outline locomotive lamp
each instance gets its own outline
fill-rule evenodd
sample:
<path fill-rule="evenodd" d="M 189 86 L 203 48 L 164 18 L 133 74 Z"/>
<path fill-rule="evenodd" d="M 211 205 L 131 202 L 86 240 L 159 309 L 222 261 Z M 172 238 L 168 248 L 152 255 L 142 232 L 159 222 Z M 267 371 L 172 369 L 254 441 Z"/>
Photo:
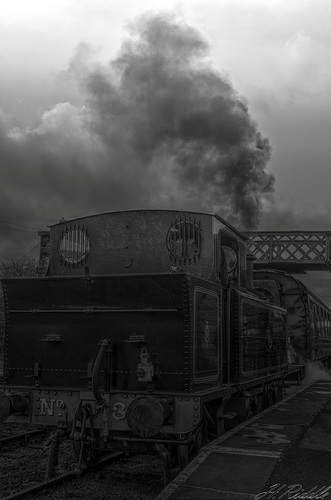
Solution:
<path fill-rule="evenodd" d="M 149 362 L 149 355 L 146 347 L 142 347 L 140 355 L 141 363 L 138 363 L 138 369 L 137 371 L 138 381 L 143 382 L 150 382 L 153 380 L 154 374 L 154 366 L 153 364 Z"/>

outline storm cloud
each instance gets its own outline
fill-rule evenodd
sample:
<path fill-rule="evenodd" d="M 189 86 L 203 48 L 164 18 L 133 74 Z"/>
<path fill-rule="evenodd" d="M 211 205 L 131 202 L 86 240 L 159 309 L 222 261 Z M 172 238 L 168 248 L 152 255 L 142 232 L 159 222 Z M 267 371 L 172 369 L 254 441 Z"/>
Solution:
<path fill-rule="evenodd" d="M 274 177 L 266 169 L 272 151 L 268 139 L 262 136 L 249 112 L 247 103 L 238 94 L 229 81 L 211 66 L 209 45 L 198 31 L 171 15 L 142 16 L 129 27 L 129 36 L 123 43 L 119 53 L 108 65 L 97 63 L 90 48 L 84 44 L 80 46 L 60 78 L 79 91 L 75 99 L 68 92 L 68 99 L 51 105 L 40 113 L 39 123 L 28 126 L 13 126 L 13 118 L 0 113 L 0 166 L 2 175 L 0 209 L 3 219 L 41 228 L 60 219 L 113 210 L 148 208 L 172 208 L 217 212 L 242 230 L 258 228 L 264 195 L 274 190 Z M 0 253 L 11 252 L 14 244 L 21 245 L 28 235 L 12 233 L 10 238 L 3 237 Z"/>

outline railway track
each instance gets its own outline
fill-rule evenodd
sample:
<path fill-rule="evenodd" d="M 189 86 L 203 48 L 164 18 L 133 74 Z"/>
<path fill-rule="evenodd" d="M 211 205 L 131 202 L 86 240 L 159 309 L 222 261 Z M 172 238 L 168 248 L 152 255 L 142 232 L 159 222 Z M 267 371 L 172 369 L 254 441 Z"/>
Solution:
<path fill-rule="evenodd" d="M 53 478 L 47 480 L 41 481 L 29 487 L 16 491 L 13 493 L 4 497 L 0 497 L 3 500 L 17 500 L 25 498 L 28 495 L 30 495 L 49 487 L 57 485 L 67 480 L 75 478 L 84 474 L 91 471 L 91 467 L 84 466 L 79 469 L 74 469 L 68 472 L 60 474 Z M 100 468 L 113 462 L 117 460 L 125 454 L 122 452 L 118 452 L 99 460 L 98 464 L 93 466 L 93 468 Z"/>
<path fill-rule="evenodd" d="M 34 430 L 1 438 L 0 439 L 0 455 L 6 447 L 10 447 L 12 445 L 23 443 L 27 445 L 31 443 L 35 439 L 41 437 L 47 436 L 47 430 L 43 429 L 38 430 Z"/>
<path fill-rule="evenodd" d="M 9 500 L 31 498 L 40 500 L 46 497 L 55 499 L 78 498 L 79 500 L 104 498 L 109 496 L 109 491 L 112 490 L 112 498 L 136 498 L 137 493 L 146 489 L 147 493 L 143 493 L 138 498 L 150 500 L 163 488 L 163 469 L 162 462 L 158 456 L 127 456 L 122 452 L 117 452 L 101 457 L 94 465 L 78 467 L 76 457 L 73 450 L 71 441 L 66 441 L 61 444 L 59 452 L 59 461 L 56 465 L 56 476 L 46 480 L 49 460 L 51 436 L 46 430 L 35 429 L 22 432 L 22 428 L 13 427 L 10 435 L 10 427 L 0 426 L 0 500 Z"/>

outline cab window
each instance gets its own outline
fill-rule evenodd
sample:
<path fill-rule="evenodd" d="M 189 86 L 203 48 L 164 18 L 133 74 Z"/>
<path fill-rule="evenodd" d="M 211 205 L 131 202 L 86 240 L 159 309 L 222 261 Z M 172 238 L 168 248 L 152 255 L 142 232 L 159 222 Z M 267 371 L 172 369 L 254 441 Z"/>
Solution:
<path fill-rule="evenodd" d="M 220 230 L 218 236 L 219 260 L 219 276 L 223 284 L 227 284 L 230 282 L 238 284 L 240 276 L 240 258 L 239 245 L 237 240 L 224 230 Z"/>

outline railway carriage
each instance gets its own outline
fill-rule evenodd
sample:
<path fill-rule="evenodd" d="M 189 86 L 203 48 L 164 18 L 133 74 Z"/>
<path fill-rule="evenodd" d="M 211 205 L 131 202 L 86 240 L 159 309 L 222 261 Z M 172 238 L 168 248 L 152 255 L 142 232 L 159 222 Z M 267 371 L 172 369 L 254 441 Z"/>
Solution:
<path fill-rule="evenodd" d="M 294 363 L 319 362 L 325 365 L 329 366 L 331 347 L 331 310 L 301 282 L 291 275 L 285 272 L 277 270 L 262 270 L 260 271 L 254 271 L 254 282 L 256 289 L 260 291 L 266 299 L 286 309 L 288 317 L 289 333 L 289 351 L 290 363 Z"/>
<path fill-rule="evenodd" d="M 288 340 L 286 303 L 273 303 L 253 286 L 252 261 L 246 253 L 246 237 L 218 215 L 167 210 L 142 210 L 100 214 L 68 221 L 63 220 L 50 227 L 50 233 L 42 233 L 40 278 L 2 279 L 6 313 L 4 344 L 4 365 L 0 396 L 0 419 L 10 421 L 26 421 L 56 429 L 51 448 L 53 456 L 61 439 L 72 439 L 79 461 L 92 462 L 105 451 L 118 450 L 137 452 L 156 450 L 162 454 L 167 465 L 171 461 L 185 466 L 206 440 L 218 435 L 282 397 L 286 379 L 289 375 L 302 376 L 303 366 L 288 364 Z M 55 472 L 50 458 L 50 476 Z"/>

